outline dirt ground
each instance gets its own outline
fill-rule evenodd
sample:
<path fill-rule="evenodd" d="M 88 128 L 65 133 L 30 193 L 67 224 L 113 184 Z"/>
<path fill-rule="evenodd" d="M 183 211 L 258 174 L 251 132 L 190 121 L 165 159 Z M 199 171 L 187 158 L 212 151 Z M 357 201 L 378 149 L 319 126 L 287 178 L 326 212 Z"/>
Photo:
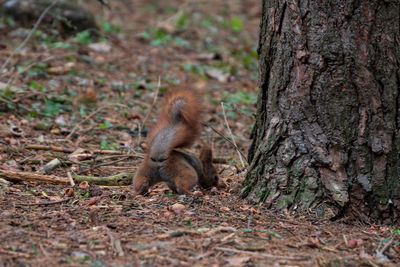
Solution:
<path fill-rule="evenodd" d="M 0 78 L 0 170 L 19 172 L 23 171 L 67 177 L 67 172 L 83 175 L 104 176 L 125 172 L 135 172 L 141 160 L 146 132 L 155 121 L 165 92 L 175 87 L 191 88 L 199 93 L 205 105 L 203 121 L 211 127 L 204 127 L 200 140 L 190 151 L 197 154 L 201 142 L 211 144 L 220 163 L 216 164 L 221 181 L 221 187 L 197 192 L 195 196 L 176 195 L 161 184 L 153 187 L 147 195 L 134 197 L 130 186 L 108 187 L 81 183 L 74 186 L 27 182 L 0 184 L 0 266 L 330 266 L 400 266 L 400 226 L 370 225 L 344 219 L 334 222 L 318 220 L 316 215 L 307 211 L 297 213 L 267 210 L 266 205 L 252 205 L 239 197 L 245 171 L 236 151 L 227 139 L 231 138 L 224 119 L 224 114 L 240 150 L 245 156 L 250 143 L 249 137 L 254 118 L 257 89 L 257 43 L 261 4 L 258 0 L 235 1 L 224 0 L 216 1 L 112 1 L 110 10 L 95 0 L 84 2 L 96 18 L 100 27 L 97 39 L 84 32 L 61 38 L 48 23 L 35 31 L 23 49 L 13 54 L 14 49 L 22 43 L 32 26 L 22 26 L 5 15 L 0 20 L 0 67 L 11 57 Z M 56 158 L 62 163 L 56 169 L 46 169 L 46 164 Z M 75 155 L 70 154 L 79 148 L 86 149 Z M 42 150 L 32 145 L 43 145 L 49 150 Z"/>

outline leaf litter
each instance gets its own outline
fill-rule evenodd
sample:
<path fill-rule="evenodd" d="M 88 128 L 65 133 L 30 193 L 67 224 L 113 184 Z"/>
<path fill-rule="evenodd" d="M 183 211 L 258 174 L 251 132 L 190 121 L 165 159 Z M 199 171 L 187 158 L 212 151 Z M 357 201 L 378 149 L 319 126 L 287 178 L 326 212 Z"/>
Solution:
<path fill-rule="evenodd" d="M 205 105 L 204 122 L 212 127 L 205 127 L 201 137 L 202 141 L 212 144 L 222 182 L 220 187 L 208 191 L 198 190 L 191 196 L 180 196 L 172 193 L 162 184 L 154 186 L 147 195 L 134 197 L 130 186 L 98 186 L 87 183 L 57 185 L 30 182 L 10 183 L 0 178 L 0 266 L 43 266 L 47 264 L 66 266 L 261 266 L 395 266 L 400 263 L 400 231 L 398 226 L 381 226 L 343 220 L 334 222 L 319 219 L 307 211 L 296 213 L 268 210 L 264 205 L 254 205 L 239 197 L 244 174 L 237 152 L 230 143 L 220 102 L 224 102 L 226 117 L 239 149 L 245 154 L 250 144 L 249 137 L 254 120 L 257 79 L 257 60 L 256 51 L 261 4 L 257 0 L 237 1 L 157 1 L 113 1 L 109 11 L 93 0 L 87 7 L 102 23 L 103 36 L 97 41 L 84 32 L 66 39 L 51 39 L 51 33 L 40 27 L 22 51 L 14 56 L 1 76 L 0 89 L 0 170 L 45 173 L 64 178 L 72 174 L 102 176 L 110 176 L 123 172 L 134 172 L 142 159 L 145 136 L 159 110 L 159 101 L 152 107 L 156 92 L 160 97 L 171 87 L 185 87 L 199 91 Z M 6 20 L 1 22 L 0 34 L 8 37 L 0 40 L 0 61 L 4 62 L 24 38 L 13 33 L 22 29 Z M 58 162 L 55 166 L 44 168 L 52 161 Z M 200 149 L 198 144 L 191 151 L 195 153 Z M 149 121 L 141 127 L 146 116 Z"/>

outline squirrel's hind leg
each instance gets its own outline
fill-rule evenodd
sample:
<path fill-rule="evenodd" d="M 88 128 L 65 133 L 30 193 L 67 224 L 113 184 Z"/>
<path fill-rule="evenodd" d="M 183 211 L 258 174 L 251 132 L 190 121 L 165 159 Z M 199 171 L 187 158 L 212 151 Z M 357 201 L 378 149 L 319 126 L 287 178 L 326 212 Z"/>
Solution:
<path fill-rule="evenodd" d="M 175 191 L 179 194 L 186 194 L 190 195 L 192 194 L 191 189 L 196 186 L 198 182 L 197 183 L 198 178 L 197 174 L 194 169 L 190 168 L 189 168 L 184 171 L 183 171 L 176 177 L 175 182 Z"/>
<path fill-rule="evenodd" d="M 133 178 L 133 179 L 132 183 L 135 193 L 139 195 L 142 195 L 148 192 L 149 187 L 152 185 L 151 180 L 151 178 L 143 176 L 137 175 Z"/>

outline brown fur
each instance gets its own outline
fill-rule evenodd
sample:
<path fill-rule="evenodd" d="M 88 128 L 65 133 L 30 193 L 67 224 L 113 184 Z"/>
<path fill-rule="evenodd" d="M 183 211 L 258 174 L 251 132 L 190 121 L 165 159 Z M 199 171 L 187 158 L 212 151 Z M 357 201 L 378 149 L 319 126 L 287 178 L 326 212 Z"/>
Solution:
<path fill-rule="evenodd" d="M 146 192 L 150 186 L 159 182 L 164 182 L 174 191 L 180 194 L 191 194 L 191 189 L 198 184 L 205 188 L 217 185 L 218 181 L 215 168 L 212 164 L 212 150 L 207 146 L 201 150 L 200 159 L 190 154 L 176 150 L 174 149 L 190 146 L 198 136 L 201 128 L 200 117 L 202 107 L 197 97 L 192 93 L 188 91 L 177 91 L 167 97 L 158 121 L 156 125 L 151 131 L 148 139 L 149 147 L 148 152 L 136 174 L 132 182 L 134 189 L 138 194 L 142 194 Z"/>

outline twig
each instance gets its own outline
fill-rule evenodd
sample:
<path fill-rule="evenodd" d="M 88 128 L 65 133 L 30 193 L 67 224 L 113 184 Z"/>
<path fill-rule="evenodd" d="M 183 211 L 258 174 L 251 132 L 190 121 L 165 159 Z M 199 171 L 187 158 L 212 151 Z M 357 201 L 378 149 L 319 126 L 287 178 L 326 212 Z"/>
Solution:
<path fill-rule="evenodd" d="M 51 256 L 44 247 L 42 243 L 39 243 L 39 248 L 40 248 L 42 252 L 45 257 L 46 258 L 50 258 Z"/>
<path fill-rule="evenodd" d="M 67 176 L 71 185 L 71 186 L 75 186 L 75 183 L 70 172 L 67 172 Z"/>
<path fill-rule="evenodd" d="M 234 143 L 228 138 L 220 132 L 217 130 L 212 126 L 208 124 L 203 122 L 202 124 L 207 127 L 208 127 L 212 130 L 219 135 L 233 146 L 235 147 Z M 243 158 L 245 158 L 245 157 L 240 150 L 236 150 L 242 155 Z M 213 163 L 224 163 L 222 162 L 214 162 L 213 160 Z M 246 163 L 248 163 L 247 160 Z"/>
<path fill-rule="evenodd" d="M 379 252 L 382 254 L 390 247 L 394 240 L 393 236 L 382 248 Z"/>
<path fill-rule="evenodd" d="M 144 118 L 142 123 L 138 125 L 138 144 L 140 147 L 141 139 L 141 132 L 144 127 L 145 124 L 149 117 L 150 113 L 154 107 L 156 102 L 157 102 L 158 95 L 161 84 L 161 76 L 159 76 L 158 80 L 158 84 L 156 89 L 154 99 L 153 97 L 153 102 L 149 109 L 148 109 L 147 113 Z"/>
<path fill-rule="evenodd" d="M 176 13 L 173 15 L 162 21 L 160 21 L 159 20 L 158 25 L 162 25 L 169 22 L 174 21 L 185 12 L 185 10 L 189 5 L 191 1 L 190 0 L 180 5 Z"/>
<path fill-rule="evenodd" d="M 44 182 L 52 184 L 68 184 L 69 182 L 67 178 L 51 176 L 28 172 L 17 172 L 2 170 L 0 170 L 0 177 L 11 181 L 17 181 L 40 182 Z"/>
<path fill-rule="evenodd" d="M 69 201 L 70 200 L 74 198 L 72 197 L 68 197 L 70 198 L 60 199 L 62 200 L 51 201 L 36 203 L 19 203 L 16 205 L 27 206 L 35 206 L 46 205 L 50 205 L 57 204 Z"/>
<path fill-rule="evenodd" d="M 299 261 L 309 260 L 312 257 L 308 256 L 300 256 L 296 257 L 286 256 L 275 255 L 266 253 L 260 253 L 248 251 L 244 251 L 235 249 L 220 247 L 216 247 L 213 249 L 226 252 L 236 253 L 240 253 L 253 255 L 267 258 L 276 259 L 288 260 Z"/>
<path fill-rule="evenodd" d="M 51 56 L 39 61 L 36 61 L 41 55 L 40 55 L 36 57 L 35 61 L 27 66 L 21 70 L 18 71 L 11 75 L 7 82 L 7 86 L 9 86 L 13 81 L 16 78 L 20 75 L 28 70 L 34 66 L 40 63 L 43 63 L 54 59 L 56 57 L 52 56 Z"/>
<path fill-rule="evenodd" d="M 75 126 L 67 136 L 66 138 L 68 141 L 75 132 L 79 126 L 91 118 L 99 112 L 104 109 L 109 107 L 116 106 L 125 107 L 126 109 L 126 106 L 121 104 L 115 103 L 114 104 L 110 104 L 102 106 L 97 109 L 90 114 L 84 119 L 77 124 Z"/>
<path fill-rule="evenodd" d="M 52 169 L 53 170 L 62 164 L 62 162 L 59 158 L 55 158 L 53 159 L 44 165 L 43 168 L 44 172 L 47 174 L 51 173 Z"/>
<path fill-rule="evenodd" d="M 121 151 L 111 150 L 104 150 L 98 149 L 100 150 L 93 150 L 88 152 L 91 152 L 95 154 L 99 154 L 114 155 L 122 155 L 125 153 Z"/>
<path fill-rule="evenodd" d="M 107 235 L 109 236 L 110 240 L 110 244 L 113 249 L 118 255 L 119 256 L 124 256 L 124 253 L 122 249 L 121 242 L 119 239 L 115 239 L 111 231 L 107 230 Z"/>
<path fill-rule="evenodd" d="M 49 146 L 45 145 L 33 144 L 29 144 L 25 146 L 25 149 L 45 150 L 50 150 L 58 152 L 70 153 L 74 153 L 75 149 L 62 147 L 50 145 Z M 126 154 L 122 151 L 110 150 L 103 150 L 99 149 L 95 150 L 90 150 L 84 149 L 84 153 L 85 152 L 96 154 L 115 155 L 122 155 Z M 20 150 L 22 151 L 24 149 L 14 148 L 14 150 L 18 151 Z M 137 156 L 140 157 L 141 155 Z"/>
<path fill-rule="evenodd" d="M 10 105 L 12 106 L 15 105 L 17 106 L 17 109 L 19 107 L 26 111 L 27 112 L 31 112 L 32 110 L 21 104 L 15 103 L 9 100 L 3 96 L 0 96 L 0 101 Z M 20 114 L 17 110 L 16 112 L 19 114 Z"/>
<path fill-rule="evenodd" d="M 0 72 L 0 78 L 2 75 L 3 71 L 16 53 L 20 51 L 25 45 L 31 37 L 34 32 L 40 24 L 44 17 L 48 12 L 58 1 L 59 0 L 54 0 L 43 12 L 38 19 L 29 33 L 22 43 L 15 49 L 13 51 L 2 66 L 1 65 Z"/>
<path fill-rule="evenodd" d="M 240 161 L 244 170 L 245 166 L 241 153 L 240 153 L 235 141 L 233 134 L 229 126 L 225 112 L 224 104 L 225 103 L 221 102 L 222 109 L 224 120 L 226 124 L 228 131 L 231 137 L 231 139 L 238 154 Z"/>
<path fill-rule="evenodd" d="M 51 184 L 63 184 L 65 185 L 70 184 L 70 180 L 65 177 L 57 177 L 48 175 L 44 175 L 30 172 L 18 172 L 2 170 L 0 168 L 0 178 L 10 181 L 25 182 L 43 182 Z M 101 177 L 78 175 L 72 175 L 72 178 L 77 182 L 87 181 L 92 184 L 114 186 L 119 186 L 132 184 L 131 183 L 134 173 L 130 172 L 122 172 L 115 175 L 105 177 Z"/>
<path fill-rule="evenodd" d="M 93 166 L 93 168 L 97 168 L 103 166 L 114 165 L 116 163 L 121 162 L 126 160 L 126 158 L 128 158 L 134 155 L 121 155 L 119 159 L 113 161 L 100 163 Z M 144 157 L 138 156 L 138 158 L 142 158 Z"/>
<path fill-rule="evenodd" d="M 34 144 L 29 144 L 24 147 L 27 149 L 44 150 L 50 150 L 59 152 L 70 153 L 74 152 L 74 149 L 61 147 L 55 146 L 50 145 L 50 146 Z"/>

